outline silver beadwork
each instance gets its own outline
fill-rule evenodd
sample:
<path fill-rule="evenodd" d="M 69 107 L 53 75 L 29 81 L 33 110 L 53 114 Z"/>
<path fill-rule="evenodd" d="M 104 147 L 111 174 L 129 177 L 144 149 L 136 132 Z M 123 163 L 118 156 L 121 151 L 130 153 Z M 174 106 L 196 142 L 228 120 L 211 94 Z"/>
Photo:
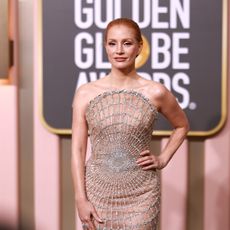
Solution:
<path fill-rule="evenodd" d="M 103 225 L 95 222 L 97 229 L 112 229 L 129 230 L 133 229 L 140 230 L 156 230 L 160 205 L 160 182 L 158 173 L 153 170 L 145 171 L 135 163 L 139 156 L 140 152 L 150 148 L 150 143 L 153 129 L 153 125 L 158 113 L 155 107 L 150 103 L 149 99 L 142 94 L 133 90 L 128 90 L 124 89 L 106 91 L 92 99 L 89 104 L 86 111 L 86 117 L 89 129 L 91 145 L 91 156 L 86 165 L 86 190 L 88 198 L 94 205 L 99 215 L 104 221 Z"/>

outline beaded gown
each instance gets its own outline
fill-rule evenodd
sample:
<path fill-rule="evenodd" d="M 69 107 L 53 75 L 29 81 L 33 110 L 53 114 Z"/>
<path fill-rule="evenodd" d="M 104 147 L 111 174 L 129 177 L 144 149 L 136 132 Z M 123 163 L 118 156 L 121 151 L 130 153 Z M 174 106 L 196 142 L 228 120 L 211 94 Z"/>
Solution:
<path fill-rule="evenodd" d="M 86 193 L 89 200 L 94 206 L 104 223 L 100 224 L 95 221 L 96 230 L 156 230 L 159 217 L 160 201 L 160 184 L 159 175 L 156 170 L 148 170 L 144 171 L 136 162 L 140 153 L 145 150 L 150 149 L 150 143 L 154 122 L 157 116 L 157 110 L 143 94 L 134 90 L 111 90 L 101 93 L 91 100 L 86 110 L 86 119 L 88 124 L 91 146 L 91 155 L 86 164 Z"/>

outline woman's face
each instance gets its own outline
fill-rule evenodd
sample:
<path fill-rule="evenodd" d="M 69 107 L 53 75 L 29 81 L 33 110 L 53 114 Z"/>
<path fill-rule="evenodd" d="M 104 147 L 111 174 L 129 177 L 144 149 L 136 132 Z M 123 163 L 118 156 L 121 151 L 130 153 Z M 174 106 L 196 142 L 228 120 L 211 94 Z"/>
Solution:
<path fill-rule="evenodd" d="M 135 68 L 135 60 L 137 55 L 141 52 L 142 44 L 137 41 L 135 37 L 135 33 L 134 29 L 127 27 L 129 26 L 121 25 L 113 25 L 108 31 L 107 35 L 107 39 L 105 43 L 106 53 L 107 51 L 108 58 L 113 68 L 121 69 L 134 68 Z"/>

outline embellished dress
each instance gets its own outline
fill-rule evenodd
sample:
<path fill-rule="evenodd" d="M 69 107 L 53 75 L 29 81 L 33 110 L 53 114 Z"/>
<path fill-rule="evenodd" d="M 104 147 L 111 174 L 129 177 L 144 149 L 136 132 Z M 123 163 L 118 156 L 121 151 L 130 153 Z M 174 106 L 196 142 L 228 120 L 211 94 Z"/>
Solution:
<path fill-rule="evenodd" d="M 100 224 L 95 221 L 96 230 L 156 230 L 159 217 L 160 203 L 160 184 L 159 173 L 155 170 L 143 170 L 136 162 L 139 156 L 140 152 L 150 149 L 150 144 L 154 122 L 157 116 L 157 110 L 143 94 L 131 89 L 122 89 L 120 90 L 111 90 L 101 93 L 91 100 L 86 110 L 86 118 L 89 130 L 91 146 L 91 155 L 86 164 L 86 171 L 85 176 L 87 197 L 94 206 L 97 212 L 104 222 Z"/>

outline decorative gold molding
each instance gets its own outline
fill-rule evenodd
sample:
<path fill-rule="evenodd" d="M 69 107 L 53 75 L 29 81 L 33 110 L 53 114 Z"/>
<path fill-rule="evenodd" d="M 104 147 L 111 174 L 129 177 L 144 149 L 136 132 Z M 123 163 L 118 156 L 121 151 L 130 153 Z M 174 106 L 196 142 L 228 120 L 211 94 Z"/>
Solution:
<path fill-rule="evenodd" d="M 43 126 L 51 132 L 57 134 L 71 134 L 71 130 L 67 129 L 58 129 L 54 128 L 47 123 L 44 118 L 43 113 L 43 103 L 42 105 L 43 99 L 42 89 L 43 83 L 43 78 L 42 74 L 43 70 L 42 59 L 43 54 L 42 45 L 42 2 L 44 1 L 40 0 L 36 0 L 38 1 L 38 26 L 38 50 L 38 67 L 39 74 L 38 72 L 39 80 L 39 91 L 38 89 L 39 97 L 39 117 Z"/>

